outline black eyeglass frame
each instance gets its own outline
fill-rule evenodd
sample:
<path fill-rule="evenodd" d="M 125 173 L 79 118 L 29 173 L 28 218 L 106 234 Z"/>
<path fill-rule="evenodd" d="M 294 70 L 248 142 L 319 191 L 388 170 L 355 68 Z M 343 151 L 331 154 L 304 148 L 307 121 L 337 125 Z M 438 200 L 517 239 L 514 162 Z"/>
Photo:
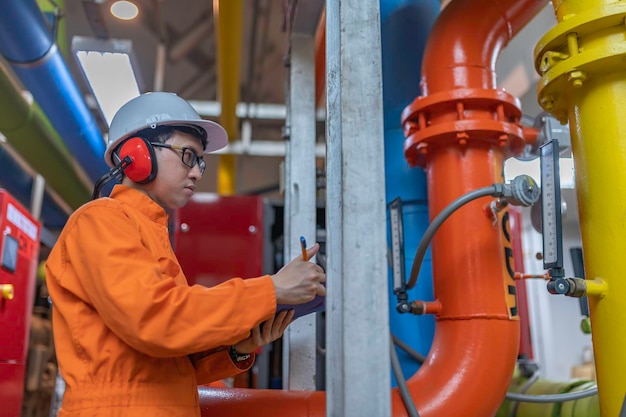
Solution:
<path fill-rule="evenodd" d="M 194 149 L 187 147 L 177 145 L 155 142 L 150 142 L 151 145 L 155 147 L 167 148 L 175 150 L 182 150 L 181 160 L 186 167 L 193 168 L 198 163 L 201 175 L 203 174 L 206 168 L 206 163 L 202 157 L 197 155 Z M 192 155 L 189 163 L 185 162 L 185 157 L 188 151 Z"/>

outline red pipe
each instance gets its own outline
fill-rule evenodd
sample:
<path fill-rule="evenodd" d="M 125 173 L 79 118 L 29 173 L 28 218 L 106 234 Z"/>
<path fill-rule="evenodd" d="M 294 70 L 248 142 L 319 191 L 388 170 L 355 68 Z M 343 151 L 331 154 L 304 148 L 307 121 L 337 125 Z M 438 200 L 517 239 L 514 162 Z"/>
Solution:
<path fill-rule="evenodd" d="M 326 11 L 324 9 L 317 27 L 315 35 L 315 100 L 316 108 L 320 107 L 325 102 L 321 100 L 326 90 L 326 36 Z"/>
<path fill-rule="evenodd" d="M 518 100 L 501 90 L 495 90 L 495 63 L 501 49 L 545 5 L 547 0 L 455 0 L 442 11 L 428 39 L 423 62 L 422 96 L 417 98 L 402 114 L 406 135 L 405 154 L 411 164 L 426 167 L 429 192 L 429 210 L 432 218 L 448 204 L 466 192 L 502 181 L 502 170 L 505 154 L 521 151 L 525 143 Z M 482 198 L 468 204 L 450 217 L 437 233 L 432 245 L 434 290 L 441 307 L 432 348 L 425 363 L 407 383 L 421 417 L 490 417 L 494 415 L 505 394 L 512 375 L 519 346 L 519 322 L 515 294 L 514 272 L 507 209 L 499 212 L 496 223 L 481 210 L 490 198 Z M 320 417 L 325 416 L 325 393 L 319 392 L 229 389 L 225 390 L 200 388 L 200 402 L 203 415 L 273 417 L 301 416 Z M 392 391 L 393 417 L 408 416 L 397 389 Z"/>

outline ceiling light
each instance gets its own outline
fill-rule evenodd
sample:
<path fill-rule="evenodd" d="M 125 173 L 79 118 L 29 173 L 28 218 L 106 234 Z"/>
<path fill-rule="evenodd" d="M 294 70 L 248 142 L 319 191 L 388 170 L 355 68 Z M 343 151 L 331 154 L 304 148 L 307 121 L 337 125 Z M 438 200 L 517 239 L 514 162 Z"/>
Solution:
<path fill-rule="evenodd" d="M 131 20 L 137 17 L 138 13 L 138 9 L 136 5 L 131 2 L 127 1 L 117 1 L 113 3 L 110 9 L 112 15 L 117 18 L 123 20 Z"/>
<path fill-rule="evenodd" d="M 77 59 L 104 118 L 109 126 L 114 115 L 122 105 L 140 94 L 140 81 L 137 76 L 138 72 L 132 51 L 132 43 L 127 40 L 104 40 L 92 38 L 76 37 L 72 40 L 72 49 Z"/>

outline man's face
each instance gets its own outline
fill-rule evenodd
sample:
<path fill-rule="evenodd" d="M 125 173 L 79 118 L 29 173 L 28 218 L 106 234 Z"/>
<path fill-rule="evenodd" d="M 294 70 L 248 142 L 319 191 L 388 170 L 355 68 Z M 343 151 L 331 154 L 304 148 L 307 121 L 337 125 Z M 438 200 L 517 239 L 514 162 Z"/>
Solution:
<path fill-rule="evenodd" d="M 183 151 L 179 149 L 175 149 L 158 147 L 154 147 L 158 168 L 158 172 L 155 180 L 145 185 L 144 191 L 156 202 L 164 208 L 173 209 L 180 208 L 185 206 L 194 193 L 196 182 L 201 178 L 201 174 L 198 162 L 191 168 L 184 164 L 182 160 Z M 203 151 L 200 141 L 194 137 L 188 134 L 176 131 L 166 143 L 171 145 L 189 148 L 199 157 L 203 155 Z"/>

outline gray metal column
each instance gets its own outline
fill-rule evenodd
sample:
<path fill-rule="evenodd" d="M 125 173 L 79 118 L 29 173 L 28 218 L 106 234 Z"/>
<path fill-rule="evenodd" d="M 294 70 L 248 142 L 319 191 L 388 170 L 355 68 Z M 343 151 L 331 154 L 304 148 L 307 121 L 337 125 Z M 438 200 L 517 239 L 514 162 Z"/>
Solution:
<path fill-rule="evenodd" d="M 379 0 L 328 0 L 326 4 L 327 50 L 327 213 L 328 290 L 327 305 L 327 417 L 383 417 L 391 415 L 387 277 L 382 89 L 380 23 L 380 11 Z"/>
<path fill-rule="evenodd" d="M 290 136 L 287 147 L 286 164 L 285 221 L 285 256 L 287 262 L 301 253 L 300 236 L 304 236 L 309 247 L 316 241 L 316 187 L 315 146 L 316 131 L 315 94 L 315 50 L 314 33 L 323 5 L 321 1 L 309 2 L 308 6 L 318 6 L 311 9 L 303 8 L 297 12 L 290 35 L 290 61 L 287 129 Z M 291 390 L 316 390 L 316 314 L 310 314 L 298 319 L 288 327 L 283 338 L 283 386 Z"/>

